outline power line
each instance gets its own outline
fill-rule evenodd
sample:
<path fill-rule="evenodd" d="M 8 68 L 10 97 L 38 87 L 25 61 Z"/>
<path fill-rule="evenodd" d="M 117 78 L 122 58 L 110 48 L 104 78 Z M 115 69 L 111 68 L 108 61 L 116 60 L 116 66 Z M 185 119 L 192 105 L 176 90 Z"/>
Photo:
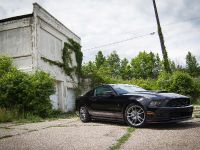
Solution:
<path fill-rule="evenodd" d="M 100 48 L 105 47 L 112 45 L 120 44 L 120 43 L 132 40 L 137 38 L 141 38 L 146 36 L 153 35 L 156 33 L 154 32 L 150 32 L 152 33 L 145 34 L 138 36 L 133 37 L 119 41 L 114 42 L 101 45 L 86 49 L 82 50 L 85 51 L 86 51 Z"/>
<path fill-rule="evenodd" d="M 190 21 L 193 21 L 200 20 L 200 17 L 194 17 L 192 18 L 184 19 L 184 20 L 177 22 L 173 22 L 164 24 L 161 26 L 168 26 L 182 23 Z M 126 31 L 128 32 L 125 32 L 117 34 L 113 34 L 113 35 L 117 35 L 130 34 L 138 34 L 138 32 Z M 156 27 L 150 26 L 148 28 L 148 26 L 143 29 L 146 29 L 154 28 Z M 102 34 L 98 34 L 95 36 L 104 35 Z M 139 29 L 139 30 L 143 30 L 141 29 L 143 28 Z"/>
<path fill-rule="evenodd" d="M 173 22 L 166 24 L 162 25 L 164 26 L 168 26 L 181 23 L 195 20 L 200 20 L 200 17 L 192 17 L 194 18 L 189 18 L 181 21 L 179 22 Z"/>
<path fill-rule="evenodd" d="M 154 32 L 149 33 L 138 36 L 137 36 L 130 38 L 119 41 L 109 43 L 93 47 L 84 49 L 83 51 L 87 51 L 100 48 L 109 46 L 118 44 L 128 41 L 138 38 L 140 38 L 151 35 L 155 34 L 155 30 Z M 196 17 L 192 18 L 186 19 L 180 22 L 174 22 L 162 25 L 164 26 L 168 26 L 181 23 L 184 22 L 195 20 L 199 20 L 200 18 L 200 17 Z M 166 30 L 165 30 L 163 31 L 168 31 Z"/>

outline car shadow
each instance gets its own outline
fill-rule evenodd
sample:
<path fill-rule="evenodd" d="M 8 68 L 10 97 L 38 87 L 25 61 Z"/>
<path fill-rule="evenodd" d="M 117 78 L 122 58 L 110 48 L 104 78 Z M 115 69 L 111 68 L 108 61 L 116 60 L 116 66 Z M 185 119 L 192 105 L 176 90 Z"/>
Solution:
<path fill-rule="evenodd" d="M 127 126 L 125 122 L 121 121 L 108 120 L 100 119 L 95 119 L 91 121 L 94 123 L 96 123 L 109 125 L 122 126 Z"/>
<path fill-rule="evenodd" d="M 200 121 L 186 121 L 186 122 L 170 123 L 162 123 L 150 124 L 146 124 L 144 128 L 143 126 L 143 128 L 155 130 L 181 130 L 195 128 L 199 128 L 200 126 Z"/>
<path fill-rule="evenodd" d="M 195 128 L 199 128 L 200 126 L 200 120 L 198 121 L 194 120 L 196 121 L 191 120 L 189 121 L 174 123 L 151 123 L 151 124 L 149 123 L 144 126 L 139 128 L 140 129 L 144 129 L 161 130 L 179 130 Z M 121 121 L 114 121 L 98 119 L 96 120 L 97 119 L 93 120 L 92 121 L 92 122 L 97 123 L 111 125 L 128 127 L 128 126 L 125 122 Z"/>

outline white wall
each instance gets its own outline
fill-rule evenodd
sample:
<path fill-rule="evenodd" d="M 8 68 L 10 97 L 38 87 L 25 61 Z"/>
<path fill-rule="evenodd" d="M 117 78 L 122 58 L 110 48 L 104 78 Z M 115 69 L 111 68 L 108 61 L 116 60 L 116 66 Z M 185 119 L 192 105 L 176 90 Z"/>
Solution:
<path fill-rule="evenodd" d="M 2 55 L 6 55 L 10 56 L 14 58 L 14 63 L 18 68 L 22 70 L 31 71 L 32 67 L 32 48 L 31 25 L 32 19 L 33 18 L 29 17 L 27 18 L 26 18 L 10 21 L 2 23 L 0 23 L 0 54 Z"/>
<path fill-rule="evenodd" d="M 73 76 L 74 81 L 68 76 L 65 73 L 62 69 L 55 65 L 51 65 L 47 62 L 45 62 L 40 58 L 43 57 L 55 61 L 63 62 L 62 57 L 62 51 L 65 42 L 68 42 L 68 38 L 71 38 L 77 42 L 80 43 L 80 38 L 78 37 L 61 23 L 56 19 L 52 16 L 45 10 L 38 5 L 34 3 L 34 13 L 36 28 L 36 46 L 37 64 L 37 68 L 45 71 L 48 72 L 55 78 L 58 92 L 54 95 L 52 97 L 55 104 L 55 106 L 58 100 L 58 108 L 64 111 L 72 111 L 75 107 L 75 92 L 74 88 L 78 87 L 77 86 L 78 81 L 75 75 L 74 78 Z M 76 66 L 77 65 L 74 52 L 71 56 L 72 60 L 72 66 Z"/>

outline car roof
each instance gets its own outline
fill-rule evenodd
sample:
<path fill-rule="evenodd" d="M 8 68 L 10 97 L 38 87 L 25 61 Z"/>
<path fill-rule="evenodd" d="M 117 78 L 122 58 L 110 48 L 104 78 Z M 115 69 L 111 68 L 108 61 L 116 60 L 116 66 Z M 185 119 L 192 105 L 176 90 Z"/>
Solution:
<path fill-rule="evenodd" d="M 125 85 L 130 86 L 139 87 L 139 86 L 131 84 L 107 84 L 111 86 L 116 85 L 123 85 L 121 86 Z"/>

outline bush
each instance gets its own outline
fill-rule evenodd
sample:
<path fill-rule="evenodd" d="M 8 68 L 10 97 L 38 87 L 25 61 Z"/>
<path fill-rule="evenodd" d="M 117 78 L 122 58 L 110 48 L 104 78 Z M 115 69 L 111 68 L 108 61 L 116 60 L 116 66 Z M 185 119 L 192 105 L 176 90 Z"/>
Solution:
<path fill-rule="evenodd" d="M 159 90 L 170 91 L 170 86 L 172 82 L 172 78 L 170 77 L 173 76 L 169 73 L 165 72 L 161 72 L 158 77 L 157 82 L 156 80 L 156 85 Z"/>
<path fill-rule="evenodd" d="M 194 84 L 195 88 L 197 91 L 196 96 L 199 101 L 200 99 L 200 78 L 194 78 L 193 81 L 194 79 Z"/>
<path fill-rule="evenodd" d="M 172 74 L 164 72 L 160 74 L 157 81 L 157 85 L 159 89 L 164 90 L 171 92 L 173 92 L 185 95 L 192 97 L 194 103 L 195 99 L 199 96 L 200 91 L 198 90 L 200 86 L 199 80 L 197 83 L 197 79 L 193 79 L 188 73 L 179 71 L 177 71 Z"/>
<path fill-rule="evenodd" d="M 49 74 L 46 73 L 41 71 L 38 71 L 30 77 L 31 84 L 32 88 L 30 88 L 31 92 L 30 95 L 30 99 L 32 96 L 32 100 L 29 104 L 31 107 L 31 111 L 34 114 L 38 115 L 42 117 L 47 117 L 52 109 L 52 105 L 50 99 L 50 95 L 51 95 L 55 92 L 54 89 L 54 82 L 53 78 L 51 78 Z"/>
<path fill-rule="evenodd" d="M 24 105 L 23 104 L 27 103 L 27 88 L 31 86 L 27 78 L 29 77 L 26 74 L 19 71 L 15 69 L 12 69 L 12 71 L 5 73 L 0 80 L 0 106 L 3 107 L 7 108 L 11 108 L 11 109 L 17 106 L 21 111 L 22 108 L 20 107 Z"/>
<path fill-rule="evenodd" d="M 33 115 L 33 114 L 29 112 L 22 115 L 19 115 L 17 119 L 14 119 L 15 122 L 20 123 L 32 123 L 39 122 L 43 121 L 43 119 L 37 115 Z"/>
<path fill-rule="evenodd" d="M 141 87 L 147 90 L 158 90 L 157 86 L 156 85 L 156 80 L 154 79 L 147 78 L 149 79 L 144 80 L 146 79 L 135 79 L 131 81 L 131 84 L 133 84 Z"/>
<path fill-rule="evenodd" d="M 18 117 L 18 111 L 14 110 L 11 110 L 13 111 L 4 108 L 0 108 L 0 122 L 8 122 L 12 121 Z"/>
<path fill-rule="evenodd" d="M 194 83 L 193 79 L 188 73 L 180 72 L 175 72 L 174 74 L 173 72 L 172 78 L 172 82 L 170 86 L 170 91 L 176 92 L 181 94 L 188 95 L 194 97 L 196 97 L 197 90 Z"/>
<path fill-rule="evenodd" d="M 11 65 L 11 59 L 7 58 L 4 56 L 0 58 L 0 71 L 1 75 L 0 82 L 0 107 L 8 109 L 14 109 L 12 108 L 18 109 L 19 113 L 22 114 L 30 113 L 34 115 L 37 115 L 41 117 L 47 117 L 49 114 L 52 108 L 51 103 L 49 96 L 53 94 L 54 92 L 54 82 L 53 78 L 50 77 L 50 75 L 42 71 L 38 71 L 32 75 L 21 72 Z M 10 68 L 5 71 L 2 70 L 6 68 L 6 67 Z"/>
<path fill-rule="evenodd" d="M 0 78 L 6 73 L 10 71 L 12 68 L 13 70 L 12 62 L 11 58 L 4 56 L 0 56 Z"/>

